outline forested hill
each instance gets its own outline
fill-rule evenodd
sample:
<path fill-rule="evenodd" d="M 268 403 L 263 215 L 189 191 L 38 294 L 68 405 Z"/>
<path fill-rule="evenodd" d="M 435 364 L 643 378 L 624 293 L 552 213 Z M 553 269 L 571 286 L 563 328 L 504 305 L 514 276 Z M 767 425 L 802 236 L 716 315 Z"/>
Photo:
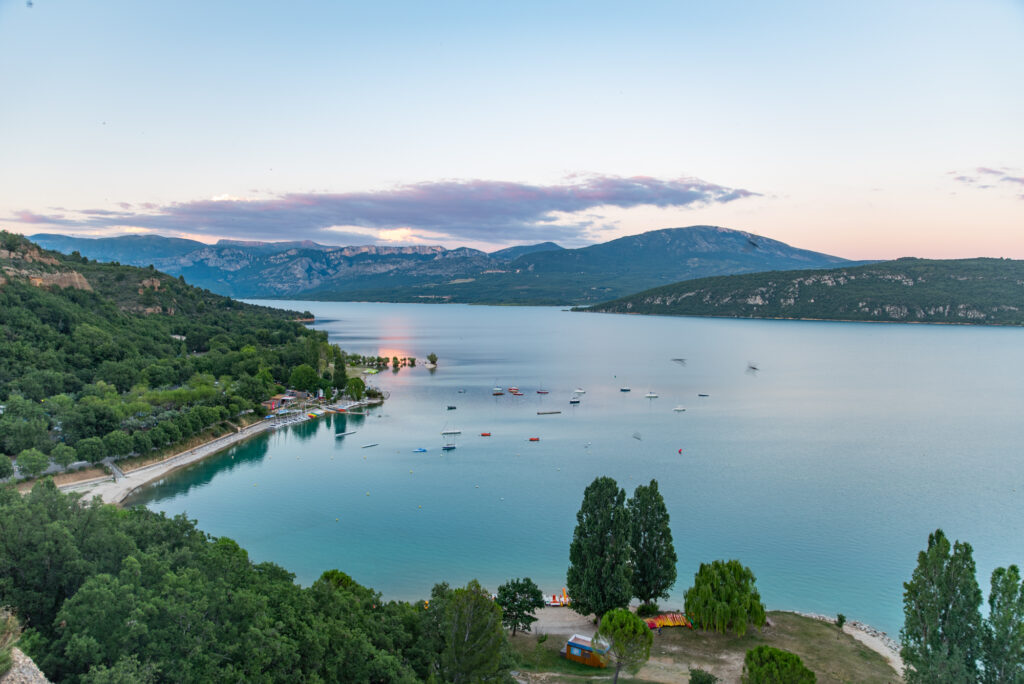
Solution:
<path fill-rule="evenodd" d="M 0 406 L 0 481 L 11 473 L 7 456 L 16 456 L 23 473 L 38 461 L 46 468 L 49 458 L 65 466 L 76 458 L 92 461 L 131 454 L 144 454 L 189 438 L 256 407 L 282 384 L 291 384 L 296 367 L 307 366 L 308 389 L 344 382 L 344 355 L 320 333 L 294 320 L 310 314 L 248 305 L 186 285 L 183 281 L 149 269 L 93 262 L 42 250 L 21 236 L 0 232 Z"/>
<path fill-rule="evenodd" d="M 1015 325 L 1024 325 L 1024 261 L 986 258 L 958 260 L 931 260 L 905 258 L 863 266 L 824 270 L 780 271 L 698 279 L 652 289 L 588 308 L 600 312 L 733 317 Z"/>

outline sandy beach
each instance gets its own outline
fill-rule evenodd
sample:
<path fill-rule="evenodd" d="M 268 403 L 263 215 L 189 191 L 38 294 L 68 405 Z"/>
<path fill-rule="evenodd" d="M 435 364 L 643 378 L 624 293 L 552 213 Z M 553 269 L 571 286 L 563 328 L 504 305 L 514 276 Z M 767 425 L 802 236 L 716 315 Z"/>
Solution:
<path fill-rule="evenodd" d="M 237 432 L 228 434 L 196 447 L 179 453 L 159 462 L 125 473 L 121 476 L 113 479 L 72 484 L 62 487 L 62 491 L 84 493 L 88 499 L 98 495 L 103 502 L 119 505 L 134 491 L 145 484 L 159 479 L 177 469 L 193 463 L 251 437 L 272 427 L 271 421 L 261 421 Z"/>

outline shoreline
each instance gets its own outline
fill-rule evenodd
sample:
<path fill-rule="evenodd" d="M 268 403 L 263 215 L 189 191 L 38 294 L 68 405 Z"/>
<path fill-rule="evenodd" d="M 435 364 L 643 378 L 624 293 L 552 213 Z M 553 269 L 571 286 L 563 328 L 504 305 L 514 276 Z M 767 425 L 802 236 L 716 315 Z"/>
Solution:
<path fill-rule="evenodd" d="M 180 468 L 193 464 L 273 427 L 272 421 L 261 421 L 233 433 L 219 437 L 155 463 L 127 472 L 121 478 L 70 484 L 59 489 L 65 492 L 80 492 L 90 497 L 99 496 L 103 502 L 119 506 L 136 490 Z"/>

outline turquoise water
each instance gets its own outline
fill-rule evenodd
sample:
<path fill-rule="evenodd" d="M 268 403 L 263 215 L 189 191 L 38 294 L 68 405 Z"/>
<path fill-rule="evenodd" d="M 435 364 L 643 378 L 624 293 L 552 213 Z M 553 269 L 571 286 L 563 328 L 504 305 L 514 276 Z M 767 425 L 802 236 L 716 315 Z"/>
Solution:
<path fill-rule="evenodd" d="M 392 599 L 421 599 L 438 580 L 459 585 L 474 577 L 491 589 L 512 577 L 529 575 L 549 594 L 563 587 L 569 546 L 583 490 L 595 476 L 609 475 L 628 491 L 656 477 L 671 514 L 680 576 L 669 605 L 678 605 L 700 562 L 737 557 L 753 569 L 767 607 L 848 615 L 896 634 L 902 622 L 901 592 L 931 531 L 938 527 L 973 545 L 983 590 L 993 567 L 1024 562 L 1023 385 L 1020 372 L 1024 330 L 1006 328 L 644 317 L 570 313 L 555 309 L 352 303 L 262 302 L 312 311 L 331 340 L 352 353 L 441 357 L 435 373 L 423 367 L 379 374 L 372 382 L 392 393 L 386 404 L 362 417 L 331 416 L 250 440 L 145 489 L 134 501 L 171 514 L 185 512 L 207 532 L 237 539 L 256 559 L 277 562 L 309 584 L 325 569 L 338 567 Z M 461 429 L 455 451 L 442 453 L 442 429 Z M 523 397 L 490 395 L 493 385 L 520 387 Z M 586 389 L 578 407 L 567 403 L 575 387 Z"/>

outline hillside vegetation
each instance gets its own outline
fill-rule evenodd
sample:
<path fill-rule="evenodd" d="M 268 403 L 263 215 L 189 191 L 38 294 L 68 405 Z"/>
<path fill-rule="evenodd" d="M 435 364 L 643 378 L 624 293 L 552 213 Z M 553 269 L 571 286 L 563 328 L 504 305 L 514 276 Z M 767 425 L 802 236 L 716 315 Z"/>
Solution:
<path fill-rule="evenodd" d="M 699 279 L 656 288 L 591 307 L 586 310 L 602 312 L 756 318 L 771 318 L 1010 325 L 1024 325 L 1024 261 L 1000 259 L 932 260 L 905 258 L 870 265 L 822 270 L 772 272 Z"/>
<path fill-rule="evenodd" d="M 306 389 L 345 385 L 344 354 L 326 341 L 326 335 L 295 321 L 311 314 L 249 305 L 186 285 L 183 281 L 150 269 L 92 262 L 84 258 L 44 251 L 20 236 L 0 232 L 0 459 L 0 480 L 11 473 L 7 456 L 18 456 L 18 465 L 25 475 L 49 466 L 49 458 L 64 466 L 79 460 L 98 461 L 109 456 L 141 455 L 187 439 L 253 408 L 284 385 L 294 384 L 295 369 L 306 365 Z"/>

